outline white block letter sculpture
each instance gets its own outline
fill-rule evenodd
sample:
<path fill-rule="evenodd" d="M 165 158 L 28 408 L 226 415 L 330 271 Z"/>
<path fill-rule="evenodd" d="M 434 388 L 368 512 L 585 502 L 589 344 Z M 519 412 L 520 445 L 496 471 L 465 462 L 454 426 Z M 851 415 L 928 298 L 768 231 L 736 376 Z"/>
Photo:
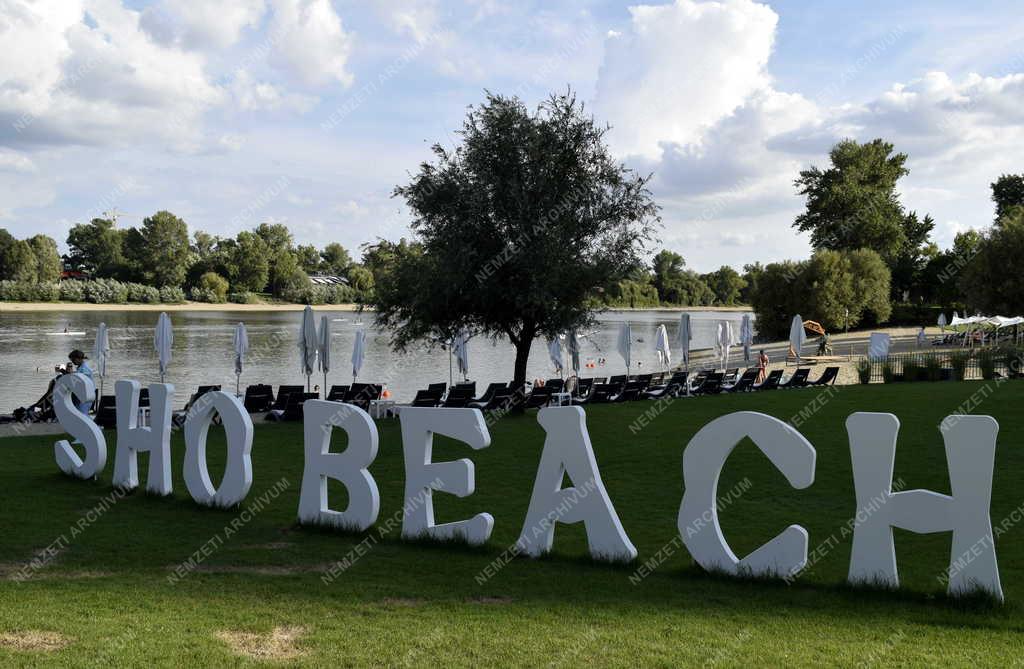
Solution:
<path fill-rule="evenodd" d="M 459 408 L 428 408 L 406 407 L 400 413 L 406 476 L 404 517 L 402 532 L 403 538 L 461 539 L 472 545 L 485 544 L 493 529 L 494 519 L 489 513 L 479 513 L 471 519 L 435 525 L 432 491 L 441 491 L 463 497 L 473 494 L 475 487 L 474 464 L 468 459 L 436 463 L 432 462 L 433 434 L 439 434 L 468 443 L 472 449 L 480 450 L 490 445 L 490 435 L 481 412 L 477 409 Z"/>
<path fill-rule="evenodd" d="M 239 504 L 246 496 L 253 482 L 251 451 L 253 436 L 253 425 L 250 416 L 238 398 L 226 392 L 216 391 L 206 393 L 195 402 L 188 412 L 184 429 L 186 448 L 184 463 L 184 477 L 187 489 L 195 501 L 200 504 L 225 508 Z M 206 455 L 207 434 L 215 414 L 221 416 L 227 442 L 227 457 L 225 473 L 219 489 L 215 489 L 209 474 Z"/>
<path fill-rule="evenodd" d="M 952 496 L 925 490 L 891 491 L 899 421 L 894 415 L 879 413 L 854 413 L 846 421 L 850 444 L 857 503 L 857 513 L 848 579 L 852 583 L 871 583 L 897 587 L 899 583 L 892 528 L 897 527 L 918 533 L 953 532 L 948 591 L 953 596 L 981 589 L 1003 600 L 990 517 L 991 492 L 998 423 L 990 416 L 950 416 L 941 426 L 948 464 Z"/>
<path fill-rule="evenodd" d="M 695 560 L 705 569 L 718 569 L 730 574 L 786 577 L 801 570 L 807 561 L 808 532 L 800 525 L 791 525 L 780 534 L 744 558 L 738 559 L 725 539 L 718 521 L 717 487 L 723 466 L 736 445 L 745 438 L 750 438 L 796 489 L 806 488 L 814 482 L 816 452 L 812 445 L 793 427 L 773 417 L 755 412 L 736 412 L 716 419 L 701 429 L 686 447 L 683 458 L 684 485 L 685 489 L 678 517 L 678 527 L 685 545 Z"/>
<path fill-rule="evenodd" d="M 91 419 L 76 408 L 74 404 L 75 397 L 81 402 L 94 400 L 95 394 L 95 387 L 91 378 L 79 373 L 64 375 L 58 378 L 54 387 L 54 410 L 61 427 L 81 443 L 85 453 L 85 461 L 81 459 L 67 440 L 60 440 L 54 443 L 55 458 L 58 466 L 63 473 L 83 479 L 92 479 L 105 467 L 107 455 L 106 444 L 102 431 Z"/>
<path fill-rule="evenodd" d="M 141 452 L 150 454 L 146 488 L 148 492 L 160 495 L 172 494 L 170 451 L 171 423 L 172 414 L 171 403 L 175 387 L 170 384 L 153 384 L 149 386 L 150 404 L 150 427 L 138 427 L 140 385 L 136 380 L 120 380 L 115 383 L 115 391 L 117 410 L 117 444 L 112 484 L 129 491 L 139 486 L 137 454 Z"/>
<path fill-rule="evenodd" d="M 526 554 L 535 557 L 548 553 L 553 546 L 555 524 L 559 522 L 570 524 L 582 521 L 586 530 L 590 554 L 594 559 L 632 561 L 638 553 L 626 534 L 602 482 L 585 423 L 585 413 L 581 407 L 550 407 L 539 410 L 538 421 L 547 433 L 526 518 L 517 545 Z M 573 486 L 562 489 L 561 484 L 566 473 Z"/>
<path fill-rule="evenodd" d="M 301 523 L 326 525 L 356 531 L 366 530 L 376 521 L 380 506 L 380 497 L 376 483 L 368 469 L 376 457 L 379 440 L 376 425 L 367 413 L 354 405 L 320 400 L 308 400 L 303 404 L 305 463 L 299 505 L 299 519 Z M 344 512 L 329 509 L 328 490 L 328 477 L 343 482 L 348 491 L 349 505 Z M 335 426 L 347 432 L 348 446 L 343 453 L 330 453 L 331 432 Z"/>

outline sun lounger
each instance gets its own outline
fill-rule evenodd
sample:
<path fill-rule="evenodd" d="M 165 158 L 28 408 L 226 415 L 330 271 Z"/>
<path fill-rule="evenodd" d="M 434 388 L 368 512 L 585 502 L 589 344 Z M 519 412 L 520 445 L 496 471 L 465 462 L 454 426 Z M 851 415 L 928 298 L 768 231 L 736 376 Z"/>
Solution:
<path fill-rule="evenodd" d="M 327 401 L 343 401 L 346 395 L 350 389 L 350 385 L 332 385 L 327 396 Z"/>
<path fill-rule="evenodd" d="M 534 388 L 526 399 L 525 409 L 535 408 L 539 409 L 548 405 L 551 401 L 552 389 L 546 386 L 542 386 Z"/>
<path fill-rule="evenodd" d="M 739 375 L 739 368 L 730 368 L 725 371 L 723 379 L 723 386 L 728 386 L 736 383 Z"/>
<path fill-rule="evenodd" d="M 779 383 L 783 375 L 783 370 L 774 370 L 769 373 L 764 382 L 753 386 L 753 390 L 761 391 L 774 390 L 779 387 Z"/>
<path fill-rule="evenodd" d="M 722 381 L 724 377 L 723 373 L 712 372 L 707 375 L 702 383 L 691 391 L 695 395 L 707 395 L 720 393 L 722 389 Z"/>
<path fill-rule="evenodd" d="M 383 386 L 377 384 L 353 383 L 345 397 L 345 402 L 357 406 L 365 411 L 369 411 L 370 402 L 376 400 L 380 399 L 383 391 Z"/>
<path fill-rule="evenodd" d="M 827 367 L 822 374 L 821 377 L 814 381 L 810 381 L 806 384 L 809 386 L 817 386 L 834 385 L 839 373 L 839 367 Z"/>
<path fill-rule="evenodd" d="M 447 397 L 444 402 L 443 406 L 450 408 L 459 408 L 466 407 L 470 401 L 472 401 L 475 394 L 475 383 L 469 383 L 465 384 L 459 384 L 453 387 L 449 392 Z"/>
<path fill-rule="evenodd" d="M 476 402 L 470 403 L 470 407 L 479 409 L 484 412 L 501 411 L 507 411 L 515 400 L 513 391 L 506 387 L 497 389 L 488 401 L 482 404 Z"/>
<path fill-rule="evenodd" d="M 278 393 L 271 407 L 271 410 L 283 411 L 287 404 L 288 396 L 293 393 L 300 393 L 304 392 L 304 387 L 300 385 L 279 385 Z"/>
<path fill-rule="evenodd" d="M 810 370 L 809 368 L 798 368 L 787 382 L 780 384 L 779 388 L 786 389 L 801 388 L 806 386 Z"/>
<path fill-rule="evenodd" d="M 649 399 L 658 399 L 668 396 L 676 396 L 685 392 L 685 387 L 687 382 L 688 372 L 684 371 L 680 371 L 673 374 L 668 383 L 658 386 L 650 387 L 643 392 L 642 396 Z"/>
<path fill-rule="evenodd" d="M 442 401 L 441 395 L 434 391 L 428 390 L 419 390 L 413 400 L 410 406 L 417 407 L 436 407 L 440 405 Z"/>
<path fill-rule="evenodd" d="M 728 386 L 723 387 L 723 391 L 728 392 L 743 392 L 751 390 L 759 373 L 759 369 L 755 368 L 749 368 L 742 374 L 736 382 Z"/>
<path fill-rule="evenodd" d="M 573 400 L 573 405 L 595 404 L 608 403 L 617 401 L 623 390 L 625 383 L 604 383 L 602 384 L 595 384 L 593 390 L 590 395 L 586 400 Z"/>
<path fill-rule="evenodd" d="M 494 396 L 499 390 L 507 390 L 506 384 L 502 383 L 491 383 L 480 397 L 470 400 L 466 405 L 472 408 L 481 408 L 487 405 Z"/>
<path fill-rule="evenodd" d="M 640 380 L 634 380 L 626 383 L 623 388 L 622 392 L 615 398 L 615 402 L 631 401 L 640 399 L 641 394 L 644 390 L 646 385 L 644 381 Z"/>
<path fill-rule="evenodd" d="M 250 413 L 263 413 L 270 410 L 274 400 L 273 389 L 268 385 L 259 384 L 247 386 L 243 402 L 246 411 Z"/>
<path fill-rule="evenodd" d="M 116 399 L 114 395 L 102 395 L 99 399 L 94 420 L 96 424 L 103 428 L 112 429 L 116 428 Z"/>

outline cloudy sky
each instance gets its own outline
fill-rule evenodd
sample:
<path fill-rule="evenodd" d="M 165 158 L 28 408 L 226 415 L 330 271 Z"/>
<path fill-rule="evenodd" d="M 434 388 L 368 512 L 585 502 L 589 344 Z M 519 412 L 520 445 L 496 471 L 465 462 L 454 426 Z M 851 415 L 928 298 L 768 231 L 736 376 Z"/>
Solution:
<path fill-rule="evenodd" d="M 69 226 L 116 207 L 126 226 L 159 209 L 169 209 L 195 227 L 226 236 L 265 220 L 288 223 L 300 243 L 357 245 L 407 234 L 408 213 L 389 193 L 426 157 L 432 142 L 451 143 L 468 105 L 481 100 L 483 89 L 518 95 L 531 104 L 570 84 L 600 120 L 611 123 L 610 143 L 626 164 L 654 175 L 654 193 L 664 209 L 663 245 L 679 252 L 698 270 L 808 255 L 807 241 L 789 227 L 802 205 L 791 184 L 799 169 L 824 162 L 828 148 L 840 138 L 887 138 L 911 156 L 902 192 L 906 206 L 937 218 L 936 240 L 946 247 L 957 230 L 987 225 L 993 219 L 988 184 L 1002 172 L 1024 172 L 1024 17 L 1018 0 L 808 2 L 680 1 L 636 5 L 609 0 L 217 0 L 0 0 L 0 225 L 21 237 L 42 231 L 62 241 Z"/>

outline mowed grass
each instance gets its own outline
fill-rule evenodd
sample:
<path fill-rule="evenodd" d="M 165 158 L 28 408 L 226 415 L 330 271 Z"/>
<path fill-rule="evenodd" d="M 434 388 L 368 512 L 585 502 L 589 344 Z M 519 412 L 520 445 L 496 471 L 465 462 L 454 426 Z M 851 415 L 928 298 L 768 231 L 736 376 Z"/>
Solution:
<path fill-rule="evenodd" d="M 303 464 L 301 425 L 257 426 L 253 451 L 254 482 L 246 506 L 277 484 L 288 487 L 236 531 L 224 537 L 240 510 L 207 510 L 190 501 L 180 473 L 184 446 L 179 432 L 173 440 L 175 494 L 161 499 L 138 492 L 119 500 L 97 517 L 88 513 L 109 496 L 115 437 L 107 432 L 110 455 L 105 475 L 91 483 L 61 477 L 52 458 L 52 437 L 9 439 L 0 443 L 0 629 L 0 664 L 196 666 L 289 663 L 321 665 L 717 666 L 943 665 L 1020 666 L 1024 641 L 1024 529 L 1014 525 L 996 541 L 1006 605 L 950 601 L 939 579 L 949 561 L 951 534 L 921 535 L 898 531 L 896 539 L 902 588 L 899 592 L 865 591 L 844 586 L 852 539 L 841 531 L 856 511 L 845 419 L 853 411 L 891 411 L 902 421 L 895 470 L 907 487 L 950 492 L 939 422 L 973 396 L 984 400 L 972 412 L 995 416 L 1000 425 L 992 509 L 995 525 L 1023 505 L 1024 382 L 971 382 L 836 388 L 677 400 L 634 435 L 629 425 L 655 404 L 645 402 L 590 408 L 586 419 L 605 485 L 640 558 L 631 565 L 597 565 L 587 558 L 583 525 L 558 525 L 553 554 L 543 559 L 515 558 L 487 579 L 483 571 L 516 540 L 524 519 L 544 437 L 534 415 L 503 418 L 491 427 L 492 445 L 483 451 L 438 438 L 434 461 L 469 457 L 476 463 L 476 493 L 466 498 L 435 494 L 437 522 L 456 520 L 487 510 L 496 518 L 490 543 L 480 549 L 398 541 L 405 478 L 398 421 L 380 421 L 381 448 L 371 470 L 381 491 L 382 507 L 377 528 L 359 535 L 304 528 L 295 524 Z M 794 584 L 732 580 L 707 574 L 695 566 L 678 538 L 676 523 L 682 491 L 682 452 L 691 435 L 713 418 L 736 410 L 758 410 L 788 421 L 813 402 L 818 408 L 799 428 L 818 450 L 816 481 L 806 490 L 794 490 L 750 442 L 741 443 L 729 461 L 718 492 L 747 488 L 720 512 L 724 530 L 736 553 L 744 555 L 794 522 L 806 527 L 819 560 Z M 27 581 L 15 582 L 10 575 L 64 534 L 68 546 Z M 58 650 L 33 650 L 3 639 L 28 632 L 56 632 L 69 643 Z M 196 569 L 172 584 L 172 570 L 213 539 L 215 547 Z M 209 450 L 212 472 L 223 471 L 223 435 L 213 430 Z M 345 557 L 353 562 L 333 583 L 322 582 L 323 571 Z M 341 486 L 331 486 L 332 506 L 342 509 L 347 501 Z M 83 516 L 96 518 L 72 539 L 72 528 Z M 645 560 L 654 568 L 645 579 L 635 575 Z M 231 640 L 248 633 L 249 646 Z M 335 451 L 344 446 L 337 430 Z"/>

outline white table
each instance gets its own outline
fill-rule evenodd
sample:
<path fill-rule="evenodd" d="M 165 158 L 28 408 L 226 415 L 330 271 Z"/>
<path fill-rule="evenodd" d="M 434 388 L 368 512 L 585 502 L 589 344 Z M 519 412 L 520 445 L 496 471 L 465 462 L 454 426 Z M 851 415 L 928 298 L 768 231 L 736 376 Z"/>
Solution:
<path fill-rule="evenodd" d="M 556 406 L 567 406 L 571 405 L 572 395 L 568 392 L 551 393 L 552 404 Z"/>
<path fill-rule="evenodd" d="M 395 410 L 396 406 L 396 402 L 393 400 L 378 399 L 380 400 L 371 400 L 369 406 L 371 417 L 377 419 L 389 417 L 398 413 Z"/>

